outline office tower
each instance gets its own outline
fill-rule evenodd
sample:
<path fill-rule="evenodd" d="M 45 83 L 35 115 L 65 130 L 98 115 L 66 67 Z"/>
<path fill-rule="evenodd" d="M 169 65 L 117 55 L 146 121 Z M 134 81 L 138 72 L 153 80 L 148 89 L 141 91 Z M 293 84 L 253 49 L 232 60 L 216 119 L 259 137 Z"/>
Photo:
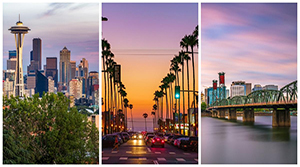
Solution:
<path fill-rule="evenodd" d="M 42 56 L 42 42 L 40 38 L 34 38 L 33 41 L 32 59 L 33 60 L 36 62 L 39 62 L 37 63 L 38 65 L 38 70 L 41 70 L 42 66 L 41 67 L 42 61 L 41 63 L 42 59 L 41 60 Z"/>
<path fill-rule="evenodd" d="M 57 87 L 58 87 L 58 75 L 57 62 L 57 58 L 55 57 L 47 57 L 46 60 L 46 69 L 45 67 L 46 72 L 46 76 L 47 78 L 51 76 L 54 81 L 54 86 Z"/>
<path fill-rule="evenodd" d="M 99 85 L 99 75 L 97 71 L 93 71 L 89 72 L 89 75 L 87 83 L 88 89 L 87 96 L 92 96 L 93 90 L 94 92 L 93 87 L 93 85 Z"/>
<path fill-rule="evenodd" d="M 252 85 L 251 83 L 246 83 L 246 96 L 250 94 L 251 93 L 251 89 Z"/>
<path fill-rule="evenodd" d="M 14 81 L 9 80 L 9 78 L 6 78 L 3 82 L 3 92 L 4 96 L 11 97 L 9 96 L 13 95 L 13 87 Z"/>
<path fill-rule="evenodd" d="M 15 70 L 3 70 L 3 80 L 6 80 L 7 77 L 10 81 L 14 81 L 15 77 Z"/>
<path fill-rule="evenodd" d="M 52 77 L 50 76 L 46 78 L 48 78 L 48 93 L 54 93 L 55 91 L 55 83 Z"/>
<path fill-rule="evenodd" d="M 245 94 L 245 89 L 244 85 L 233 85 L 230 87 L 230 91 L 231 93 L 230 94 L 231 98 L 235 96 L 244 96 Z"/>
<path fill-rule="evenodd" d="M 14 36 L 15 36 L 16 52 L 17 63 L 16 64 L 16 73 L 14 81 L 15 81 L 14 90 L 14 95 L 17 96 L 23 97 L 24 95 L 24 85 L 23 76 L 22 53 L 24 40 L 25 34 L 27 34 L 30 30 L 28 27 L 24 26 L 22 22 L 20 21 L 20 17 L 19 20 L 16 24 L 16 26 L 13 26 L 9 29 Z"/>
<path fill-rule="evenodd" d="M 59 74 L 60 78 L 59 82 L 63 85 L 67 85 L 70 80 L 71 76 L 70 78 L 70 52 L 66 47 L 66 45 L 60 52 L 60 59 Z"/>
<path fill-rule="evenodd" d="M 71 79 L 75 79 L 76 69 L 76 61 L 70 61 L 71 71 Z"/>
<path fill-rule="evenodd" d="M 76 73 L 77 74 L 76 78 L 82 78 L 82 94 L 86 94 L 85 95 L 87 94 L 87 90 L 88 86 L 87 86 L 88 70 L 88 62 L 84 57 L 80 62 L 80 63 L 76 69 L 77 70 Z"/>
<path fill-rule="evenodd" d="M 29 89 L 35 89 L 36 85 L 36 75 L 35 71 L 29 71 L 28 75 L 27 76 L 27 82 L 26 86 L 27 84 L 26 88 Z"/>
<path fill-rule="evenodd" d="M 73 98 L 78 99 L 82 97 L 82 81 L 79 79 L 72 79 L 71 81 L 70 79 L 69 86 L 69 95 L 75 97 Z"/>
<path fill-rule="evenodd" d="M 42 70 L 38 71 L 38 69 L 35 74 L 37 75 L 35 75 L 36 79 L 36 82 L 35 93 L 39 93 L 39 95 L 41 98 L 44 92 L 47 93 L 48 91 L 48 78 L 44 75 L 44 71 Z"/>
<path fill-rule="evenodd" d="M 7 60 L 7 70 L 16 70 L 16 66 L 17 60 L 14 56 L 14 58 L 11 58 Z"/>
<path fill-rule="evenodd" d="M 9 51 L 9 59 L 14 58 L 16 58 L 16 50 L 13 50 Z M 14 70 L 15 70 L 15 69 L 14 68 Z"/>

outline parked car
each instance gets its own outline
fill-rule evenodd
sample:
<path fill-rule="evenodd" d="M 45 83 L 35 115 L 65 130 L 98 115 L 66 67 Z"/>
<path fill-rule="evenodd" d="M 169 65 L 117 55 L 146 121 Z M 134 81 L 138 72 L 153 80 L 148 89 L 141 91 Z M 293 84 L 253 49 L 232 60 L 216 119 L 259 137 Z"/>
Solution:
<path fill-rule="evenodd" d="M 164 138 L 158 136 L 154 136 L 156 137 L 153 137 L 151 144 L 151 147 L 158 146 L 162 146 L 160 147 L 164 148 L 164 144 L 165 144 Z"/>
<path fill-rule="evenodd" d="M 122 138 L 121 140 L 120 136 L 111 134 L 107 135 L 106 135 L 102 137 L 102 146 L 105 147 L 114 147 L 115 139 L 116 136 L 118 139 L 119 144 L 121 144 Z"/>
<path fill-rule="evenodd" d="M 174 145 L 174 141 L 179 138 L 184 137 L 186 136 L 180 135 L 174 135 L 174 137 L 172 139 L 171 137 L 170 144 Z"/>
<path fill-rule="evenodd" d="M 197 148 L 198 146 L 198 137 L 187 137 L 189 138 L 185 138 L 185 139 L 180 141 L 179 148 L 183 149 L 184 150 L 192 150 L 192 148 L 196 146 Z M 194 144 L 196 145 L 193 145 Z"/>
<path fill-rule="evenodd" d="M 188 137 L 180 137 L 174 140 L 174 144 L 172 145 L 179 147 L 181 140 L 183 140 L 187 138 Z"/>
<path fill-rule="evenodd" d="M 151 143 L 151 142 L 154 137 L 154 135 L 152 134 L 151 134 L 147 135 L 147 137 L 145 139 L 146 144 Z"/>

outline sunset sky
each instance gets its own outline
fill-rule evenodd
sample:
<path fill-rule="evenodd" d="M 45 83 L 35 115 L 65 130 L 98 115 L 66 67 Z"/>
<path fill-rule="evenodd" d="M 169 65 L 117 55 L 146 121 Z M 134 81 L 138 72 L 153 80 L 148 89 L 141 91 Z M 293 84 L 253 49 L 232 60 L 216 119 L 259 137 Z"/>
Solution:
<path fill-rule="evenodd" d="M 126 88 L 127 96 L 129 104 L 133 104 L 134 117 L 142 119 L 142 113 L 147 112 L 150 118 L 153 104 L 154 92 L 160 89 L 161 81 L 169 72 L 170 64 L 170 60 L 181 50 L 180 46 L 180 42 L 183 37 L 192 33 L 198 24 L 198 3 L 180 4 L 181 3 L 172 4 L 165 4 L 161 3 L 155 4 L 132 4 L 102 3 L 102 15 L 108 18 L 108 21 L 102 22 L 102 35 L 111 45 L 111 49 L 115 56 L 114 60 L 121 65 L 122 74 L 121 79 Z M 195 67 L 198 72 L 198 55 L 195 53 Z M 190 86 L 192 89 L 192 80 L 190 79 Z M 198 81 L 196 81 L 196 89 L 198 89 Z M 190 77 L 193 75 L 190 68 Z"/>
<path fill-rule="evenodd" d="M 7 67 L 6 61 L 8 58 L 8 50 L 16 50 L 14 36 L 8 29 L 12 26 L 14 26 L 19 19 L 19 13 L 21 16 L 21 20 L 25 26 L 28 26 L 31 30 L 25 37 L 23 52 L 23 64 L 24 74 L 27 70 L 27 67 L 30 63 L 30 52 L 32 49 L 32 38 L 41 38 L 42 42 L 42 66 L 46 65 L 46 57 L 58 57 L 58 64 L 59 62 L 59 54 L 65 45 L 71 52 L 71 60 L 76 61 L 77 66 L 82 58 L 86 58 L 89 63 L 89 71 L 99 71 L 99 3 L 93 3 L 86 4 L 82 3 L 36 3 L 3 3 L 3 53 L 3 70 Z"/>
<path fill-rule="evenodd" d="M 263 86 L 267 84 L 275 84 L 280 88 L 289 83 L 297 79 L 297 4 L 213 4 L 203 3 L 201 9 L 201 30 L 202 35 L 201 76 L 202 90 L 212 85 L 212 79 L 218 79 L 218 72 L 225 71 L 226 86 L 229 87 L 232 81 L 243 80 L 249 83 L 256 84 L 260 84 Z"/>

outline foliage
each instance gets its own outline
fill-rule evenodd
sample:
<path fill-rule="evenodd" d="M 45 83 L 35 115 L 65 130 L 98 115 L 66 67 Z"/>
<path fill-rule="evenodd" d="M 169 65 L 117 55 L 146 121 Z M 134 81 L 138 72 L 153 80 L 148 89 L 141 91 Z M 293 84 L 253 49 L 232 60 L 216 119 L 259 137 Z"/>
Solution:
<path fill-rule="evenodd" d="M 76 108 L 68 108 L 69 100 L 61 93 L 57 94 L 44 94 L 40 99 L 38 93 L 31 98 L 29 96 L 22 99 L 18 97 L 3 97 L 3 130 L 4 141 L 3 148 L 3 163 L 22 164 L 72 164 L 93 163 L 97 163 L 98 151 L 99 147 L 98 143 L 99 139 L 94 136 L 98 136 L 98 131 L 93 127 L 92 123 L 87 120 L 87 116 L 79 113 Z M 90 156 L 87 156 L 88 153 L 95 157 L 92 161 Z"/>
<path fill-rule="evenodd" d="M 206 110 L 207 106 L 205 102 L 202 102 L 201 105 L 201 110 L 202 112 Z"/>

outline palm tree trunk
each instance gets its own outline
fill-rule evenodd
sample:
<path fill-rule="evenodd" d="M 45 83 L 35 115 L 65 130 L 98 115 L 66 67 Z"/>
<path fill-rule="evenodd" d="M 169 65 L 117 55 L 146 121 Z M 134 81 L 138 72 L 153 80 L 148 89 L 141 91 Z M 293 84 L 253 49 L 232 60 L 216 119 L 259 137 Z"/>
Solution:
<path fill-rule="evenodd" d="M 104 128 L 105 126 L 104 131 L 104 135 L 107 134 L 107 130 L 106 132 L 108 121 L 107 106 L 107 102 L 106 91 L 107 93 L 106 84 L 106 77 L 105 62 L 105 57 L 104 54 L 102 59 L 103 67 L 103 73 L 104 85 L 105 89 L 104 94 Z"/>
<path fill-rule="evenodd" d="M 193 74 L 193 94 L 194 108 L 194 115 L 195 125 L 197 125 L 198 125 L 196 122 L 196 115 L 197 115 L 195 110 L 196 102 L 195 96 L 196 98 L 195 93 L 195 76 L 194 61 L 194 56 L 193 47 L 191 47 L 192 53 L 192 60 Z M 196 137 L 196 126 L 195 126 L 194 130 L 194 134 Z"/>
<path fill-rule="evenodd" d="M 111 95 L 111 107 L 110 108 L 113 114 L 113 116 L 116 116 L 116 113 L 114 109 L 113 108 L 113 90 L 112 77 L 110 77 L 110 87 L 111 91 L 110 89 Z M 116 120 L 115 123 L 117 123 Z"/>
<path fill-rule="evenodd" d="M 187 81 L 188 95 L 188 106 L 187 104 L 188 108 L 188 115 L 187 113 L 188 119 L 188 126 L 189 124 L 188 131 L 188 135 L 189 137 L 191 133 L 190 130 L 191 130 L 190 125 L 190 114 L 189 110 L 190 106 L 190 95 L 189 80 L 189 73 L 188 58 L 187 61 Z"/>
<path fill-rule="evenodd" d="M 185 136 L 185 105 L 184 90 L 184 58 L 182 55 L 182 93 L 183 97 L 182 95 L 183 99 L 182 97 L 183 101 L 183 133 Z"/>
<path fill-rule="evenodd" d="M 166 100 L 166 120 L 165 118 L 166 122 L 166 126 L 167 125 L 167 121 L 169 112 L 168 100 L 167 96 L 168 96 L 167 92 L 167 88 L 165 88 L 166 96 L 165 94 Z M 168 130 L 169 125 L 167 128 Z"/>

